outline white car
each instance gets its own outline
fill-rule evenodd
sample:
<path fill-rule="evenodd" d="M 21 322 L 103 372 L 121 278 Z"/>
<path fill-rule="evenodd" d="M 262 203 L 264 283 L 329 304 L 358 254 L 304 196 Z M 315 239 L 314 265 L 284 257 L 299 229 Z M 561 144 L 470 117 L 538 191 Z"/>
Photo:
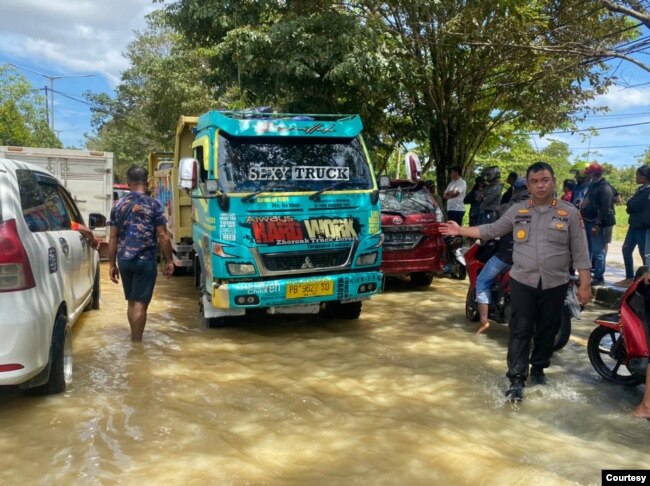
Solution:
<path fill-rule="evenodd" d="M 0 385 L 17 385 L 36 394 L 61 393 L 72 379 L 71 327 L 84 309 L 99 309 L 100 290 L 99 281 L 99 256 L 80 232 L 72 229 L 75 223 L 84 224 L 81 214 L 69 193 L 52 174 L 32 164 L 0 158 Z"/>

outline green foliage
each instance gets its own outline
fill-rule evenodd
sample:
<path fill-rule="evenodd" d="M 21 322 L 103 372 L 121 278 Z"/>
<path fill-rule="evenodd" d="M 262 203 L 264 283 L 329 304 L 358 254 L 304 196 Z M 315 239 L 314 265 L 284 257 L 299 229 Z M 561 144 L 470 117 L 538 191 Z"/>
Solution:
<path fill-rule="evenodd" d="M 146 166 L 147 156 L 150 151 L 173 151 L 174 145 L 176 124 L 180 115 L 197 115 L 209 109 L 215 102 L 212 95 L 212 89 L 202 82 L 201 73 L 206 62 L 199 50 L 189 48 L 184 38 L 170 29 L 163 21 L 161 12 L 154 12 L 148 18 L 148 27 L 142 32 L 137 32 L 135 40 L 128 45 L 126 54 L 132 66 L 123 73 L 121 82 L 117 89 L 115 99 L 103 94 L 85 94 L 86 98 L 92 103 L 93 125 L 97 130 L 97 135 L 88 137 L 87 145 L 91 148 L 113 152 L 115 157 L 115 172 L 117 180 L 124 180 L 125 171 L 133 164 Z"/>
<path fill-rule="evenodd" d="M 650 148 L 647 148 L 644 153 L 643 156 L 640 157 L 639 160 L 640 165 L 650 165 Z"/>
<path fill-rule="evenodd" d="M 48 125 L 47 117 L 43 99 L 32 86 L 26 78 L 10 65 L 0 65 L 0 144 L 39 147 L 61 148 L 62 144 Z"/>
<path fill-rule="evenodd" d="M 171 149 L 176 119 L 182 114 L 197 114 L 212 107 L 233 108 L 267 105 L 284 112 L 359 113 L 364 121 L 366 141 L 378 173 L 395 165 L 395 147 L 417 145 L 427 175 L 433 169 L 439 192 L 446 186 L 449 166 L 460 165 L 466 177 L 473 173 L 474 167 L 494 163 L 518 172 L 537 159 L 549 160 L 556 168 L 558 179 L 569 177 L 566 146 L 555 142 L 538 154 L 520 133 L 532 129 L 546 131 L 575 124 L 577 111 L 587 112 L 585 104 L 606 88 L 611 79 L 603 76 L 604 68 L 598 58 L 574 47 L 597 41 L 600 49 L 607 49 L 637 35 L 624 16 L 615 15 L 581 0 L 523 2 L 490 0 L 417 2 L 364 0 L 341 2 L 335 0 L 287 1 L 175 0 L 150 16 L 148 28 L 129 46 L 128 55 L 133 67 L 125 72 L 115 100 L 97 100 L 96 125 L 100 130 L 96 143 L 143 164 L 146 151 Z"/>

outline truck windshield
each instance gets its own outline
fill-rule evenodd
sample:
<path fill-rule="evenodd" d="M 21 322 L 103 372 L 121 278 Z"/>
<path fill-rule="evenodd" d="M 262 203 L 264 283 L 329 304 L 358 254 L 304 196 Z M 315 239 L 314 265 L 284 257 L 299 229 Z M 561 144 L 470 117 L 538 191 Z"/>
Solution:
<path fill-rule="evenodd" d="M 219 134 L 218 171 L 221 187 L 225 192 L 286 191 L 314 192 L 335 186 L 337 190 L 364 189 L 371 189 L 373 185 L 371 171 L 360 141 L 356 138 L 351 139 L 294 137 L 231 137 L 225 134 Z"/>

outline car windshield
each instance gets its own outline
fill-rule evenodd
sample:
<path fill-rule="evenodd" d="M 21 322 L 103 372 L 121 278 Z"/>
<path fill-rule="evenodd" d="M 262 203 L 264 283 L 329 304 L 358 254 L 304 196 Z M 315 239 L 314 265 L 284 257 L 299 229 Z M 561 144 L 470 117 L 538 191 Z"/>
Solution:
<path fill-rule="evenodd" d="M 433 199 L 427 190 L 422 187 L 414 189 L 398 187 L 396 188 L 382 189 L 380 193 L 380 200 L 382 212 L 394 212 L 406 215 L 422 213 L 435 213 L 436 205 Z"/>
<path fill-rule="evenodd" d="M 289 191 L 299 191 L 312 192 L 322 190 L 328 190 L 333 187 L 337 190 L 369 189 L 373 187 L 372 173 L 360 141 L 356 138 L 351 139 L 295 137 L 231 137 L 225 134 L 219 134 L 218 169 L 221 189 L 226 192 Z"/>

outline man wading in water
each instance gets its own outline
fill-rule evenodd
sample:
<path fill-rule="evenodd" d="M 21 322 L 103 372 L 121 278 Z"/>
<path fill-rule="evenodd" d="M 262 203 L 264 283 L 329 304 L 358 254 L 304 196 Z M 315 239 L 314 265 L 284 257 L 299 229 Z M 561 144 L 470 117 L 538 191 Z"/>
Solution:
<path fill-rule="evenodd" d="M 531 367 L 530 373 L 533 384 L 546 384 L 545 370 L 550 364 L 555 336 L 561 323 L 561 314 L 570 276 L 569 268 L 572 264 L 579 272 L 578 300 L 585 306 L 591 299 L 591 268 L 585 231 L 577 210 L 574 206 L 555 197 L 555 179 L 553 169 L 549 164 L 539 161 L 527 168 L 526 178 L 531 200 L 516 203 L 500 218 L 493 223 L 471 227 L 460 227 L 454 221 L 441 225 L 441 234 L 446 235 L 458 235 L 489 240 L 509 233 L 513 234 L 513 266 L 510 272 L 512 287 L 511 293 L 512 311 L 507 359 L 508 369 L 507 375 L 511 384 L 506 393 L 507 399 L 515 401 L 522 400 L 530 361 Z M 533 347 L 531 355 L 531 339 Z"/>
<path fill-rule="evenodd" d="M 171 244 L 166 228 L 166 222 L 161 204 L 155 199 L 147 195 L 148 173 L 144 168 L 133 166 L 127 172 L 127 182 L 131 192 L 119 200 L 111 211 L 109 226 L 111 227 L 109 245 L 109 274 L 112 281 L 117 284 L 121 276 L 125 297 L 128 302 L 127 316 L 131 329 L 132 342 L 141 341 L 146 322 L 148 306 L 151 300 L 157 275 L 156 252 L 158 239 L 163 254 L 166 260 L 164 275 L 169 278 L 174 272 L 174 265 Z"/>

